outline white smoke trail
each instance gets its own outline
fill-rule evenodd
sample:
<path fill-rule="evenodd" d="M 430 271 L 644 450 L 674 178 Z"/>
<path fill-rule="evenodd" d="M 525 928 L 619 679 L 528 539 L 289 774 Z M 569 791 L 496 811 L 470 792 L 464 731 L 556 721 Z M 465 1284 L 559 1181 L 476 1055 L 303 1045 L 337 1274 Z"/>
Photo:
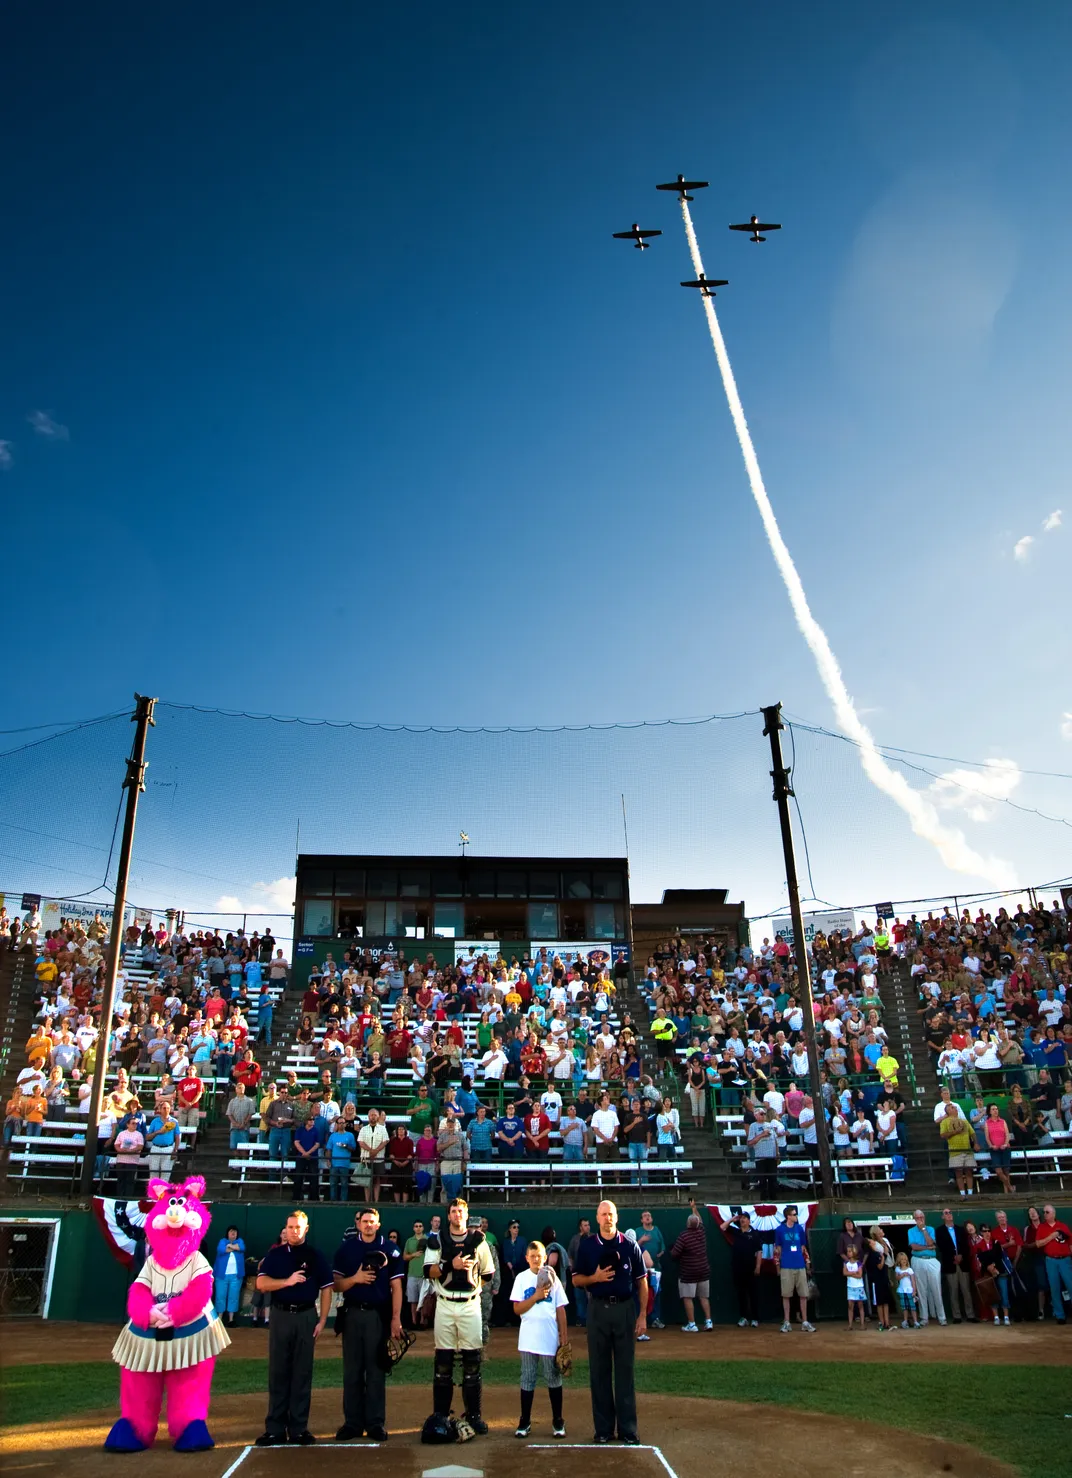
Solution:
<path fill-rule="evenodd" d="M 858 715 L 825 632 L 813 616 L 798 571 L 780 531 L 763 479 L 711 296 L 701 293 L 713 345 L 752 491 L 771 549 L 787 590 L 796 621 L 814 657 L 821 680 L 843 731 L 860 746 L 861 763 L 868 778 L 907 814 L 914 832 L 935 847 L 945 864 L 953 870 L 981 877 L 1002 888 L 1013 884 L 1012 871 L 1006 862 L 976 853 L 960 831 L 942 825 L 934 806 L 908 784 L 902 775 L 890 767 L 876 747 L 873 736 Z M 705 273 L 687 201 L 681 199 L 681 210 L 693 266 L 698 279 Z"/>

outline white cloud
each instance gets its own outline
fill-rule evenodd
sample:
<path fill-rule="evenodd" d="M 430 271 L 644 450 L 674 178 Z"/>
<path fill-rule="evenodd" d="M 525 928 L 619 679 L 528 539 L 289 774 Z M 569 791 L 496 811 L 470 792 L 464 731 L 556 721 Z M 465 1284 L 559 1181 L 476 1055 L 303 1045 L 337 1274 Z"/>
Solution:
<path fill-rule="evenodd" d="M 1072 711 L 1063 713 L 1061 725 L 1061 735 L 1064 740 L 1072 742 Z"/>
<path fill-rule="evenodd" d="M 56 421 L 50 413 L 42 410 L 35 410 L 28 415 L 27 420 L 37 434 L 51 440 L 69 440 L 69 431 L 68 427 Z"/>
<path fill-rule="evenodd" d="M 997 810 L 997 803 L 1009 799 L 1018 786 L 1022 777 L 1018 766 L 1012 759 L 988 759 L 983 770 L 955 769 L 944 773 L 928 787 L 928 793 L 939 811 L 962 810 L 972 821 L 983 822 L 991 820 Z"/>
<path fill-rule="evenodd" d="M 283 877 L 271 882 L 257 882 L 250 885 L 243 899 L 233 895 L 221 895 L 213 906 L 215 911 L 221 914 L 248 914 L 251 918 L 268 914 L 284 914 L 293 911 L 295 892 L 295 878 Z"/>
<path fill-rule="evenodd" d="M 1033 536 L 1027 535 L 1017 541 L 1013 548 L 1013 555 L 1016 560 L 1020 562 L 1026 562 L 1029 557 L 1031 547 L 1035 541 Z"/>
<path fill-rule="evenodd" d="M 13 464 L 12 443 L 6 440 L 0 440 L 0 470 L 9 470 Z"/>
<path fill-rule="evenodd" d="M 1060 527 L 1062 523 L 1062 510 L 1056 509 L 1048 515 L 1041 525 L 1044 532 L 1050 532 L 1054 531 Z"/>

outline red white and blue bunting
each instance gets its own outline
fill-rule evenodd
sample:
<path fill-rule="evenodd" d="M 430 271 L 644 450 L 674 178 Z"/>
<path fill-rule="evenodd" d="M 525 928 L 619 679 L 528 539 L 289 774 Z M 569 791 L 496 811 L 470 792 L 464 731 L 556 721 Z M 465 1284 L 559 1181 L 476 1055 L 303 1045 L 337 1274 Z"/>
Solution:
<path fill-rule="evenodd" d="M 112 1255 L 124 1266 L 132 1267 L 144 1245 L 144 1225 L 153 1203 L 146 1201 L 93 1197 L 93 1210 Z"/>

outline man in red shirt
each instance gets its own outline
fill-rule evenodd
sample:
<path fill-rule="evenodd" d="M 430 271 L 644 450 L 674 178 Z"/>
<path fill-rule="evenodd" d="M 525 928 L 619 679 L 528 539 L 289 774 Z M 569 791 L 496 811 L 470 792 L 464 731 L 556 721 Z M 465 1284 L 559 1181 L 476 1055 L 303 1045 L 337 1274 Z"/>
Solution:
<path fill-rule="evenodd" d="M 1004 1249 L 1012 1266 L 1016 1268 L 1022 1255 L 1023 1239 L 1019 1230 L 1008 1223 L 1007 1213 L 1000 1208 L 995 1214 L 995 1226 L 991 1234 L 992 1241 Z"/>
<path fill-rule="evenodd" d="M 387 1043 L 390 1062 L 395 1066 L 406 1066 L 413 1043 L 413 1038 L 401 1023 L 395 1027 L 388 1036 Z"/>
<path fill-rule="evenodd" d="M 262 1076 L 262 1070 L 259 1064 L 254 1060 L 252 1049 L 247 1048 L 239 1061 L 235 1065 L 232 1075 L 236 1082 L 241 1082 L 245 1085 L 247 1094 L 253 1093 L 260 1084 Z"/>
<path fill-rule="evenodd" d="M 1065 1292 L 1072 1301 L 1072 1233 L 1066 1224 L 1057 1220 L 1055 1207 L 1048 1203 L 1043 1210 L 1043 1221 L 1036 1234 L 1035 1247 L 1045 1253 L 1045 1268 L 1049 1285 L 1054 1317 L 1058 1323 L 1064 1324 L 1068 1318 L 1062 1296 Z"/>
<path fill-rule="evenodd" d="M 191 1064 L 185 1077 L 180 1080 L 176 1087 L 176 1119 L 181 1127 L 190 1127 L 197 1131 L 200 1121 L 200 1104 L 204 1089 L 196 1064 Z"/>

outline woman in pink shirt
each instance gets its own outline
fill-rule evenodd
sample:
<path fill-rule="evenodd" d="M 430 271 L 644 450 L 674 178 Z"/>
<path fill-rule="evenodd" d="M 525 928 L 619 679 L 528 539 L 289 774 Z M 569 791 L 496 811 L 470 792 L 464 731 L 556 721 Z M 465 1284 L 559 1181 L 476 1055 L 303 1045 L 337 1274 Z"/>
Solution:
<path fill-rule="evenodd" d="M 1011 1161 L 1011 1138 L 1008 1126 L 1002 1117 L 997 1103 L 992 1102 L 988 1107 L 987 1116 L 983 1124 L 985 1139 L 990 1155 L 990 1167 L 1001 1182 L 1004 1193 L 1009 1194 L 1012 1190 L 1009 1172 Z"/>

